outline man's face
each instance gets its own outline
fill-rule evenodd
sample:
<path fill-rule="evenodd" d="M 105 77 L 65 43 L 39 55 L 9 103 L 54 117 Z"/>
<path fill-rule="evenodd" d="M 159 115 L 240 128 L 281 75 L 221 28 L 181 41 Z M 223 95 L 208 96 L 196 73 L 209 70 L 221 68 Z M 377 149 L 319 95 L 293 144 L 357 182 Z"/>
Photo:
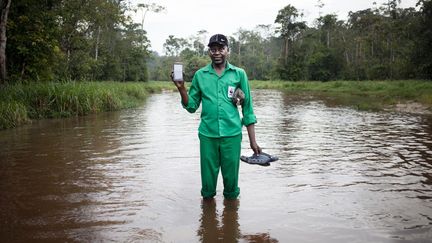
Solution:
<path fill-rule="evenodd" d="M 228 47 L 226 46 L 215 44 L 213 44 L 209 46 L 209 48 L 208 53 L 213 63 L 216 64 L 216 65 L 225 63 L 228 53 Z"/>

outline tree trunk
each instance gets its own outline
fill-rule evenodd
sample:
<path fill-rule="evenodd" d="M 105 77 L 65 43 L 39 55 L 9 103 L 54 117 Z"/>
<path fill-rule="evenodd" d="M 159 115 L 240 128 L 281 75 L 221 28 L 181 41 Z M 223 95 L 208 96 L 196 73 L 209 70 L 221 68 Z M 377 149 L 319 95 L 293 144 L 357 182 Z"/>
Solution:
<path fill-rule="evenodd" d="M 331 31 L 327 30 L 327 48 L 331 47 L 330 46 L 330 32 Z"/>
<path fill-rule="evenodd" d="M 344 45 L 344 51 L 347 65 L 350 65 L 349 57 L 348 52 L 348 47 L 347 49 L 346 44 L 347 46 L 345 37 L 342 33 L 342 37 Z"/>
<path fill-rule="evenodd" d="M 6 83 L 7 76 L 6 61 L 6 46 L 7 38 L 6 33 L 7 21 L 11 0 L 1 0 L 0 5 L 1 3 L 1 9 L 0 30 L 0 84 L 2 84 Z"/>
<path fill-rule="evenodd" d="M 25 72 L 26 64 L 24 61 L 21 68 L 21 74 L 20 72 L 21 76 L 20 74 L 20 80 L 23 80 Z"/>
<path fill-rule="evenodd" d="M 288 58 L 289 46 L 289 38 L 286 38 L 285 41 L 285 50 L 284 61 L 286 65 L 287 63 Z"/>
<path fill-rule="evenodd" d="M 346 62 L 348 66 L 350 65 L 349 56 L 348 52 L 345 50 L 345 56 Z"/>
<path fill-rule="evenodd" d="M 95 58 L 96 62 L 98 60 L 99 46 L 100 38 L 101 28 L 99 25 L 98 27 L 96 40 L 95 53 Z"/>
<path fill-rule="evenodd" d="M 355 63 L 357 64 L 359 63 L 358 59 L 359 61 L 359 44 L 357 39 L 356 41 L 355 45 L 356 43 L 355 56 Z"/>
<path fill-rule="evenodd" d="M 238 46 L 238 62 L 239 64 L 237 65 L 241 65 L 241 44 L 239 39 Z"/>

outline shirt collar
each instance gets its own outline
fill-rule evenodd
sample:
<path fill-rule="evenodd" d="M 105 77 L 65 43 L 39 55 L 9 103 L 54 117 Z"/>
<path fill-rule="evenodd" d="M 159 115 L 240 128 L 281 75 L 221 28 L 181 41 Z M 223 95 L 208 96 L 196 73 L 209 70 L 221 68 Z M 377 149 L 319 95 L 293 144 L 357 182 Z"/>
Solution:
<path fill-rule="evenodd" d="M 215 72 L 214 71 L 214 70 L 212 66 L 212 63 L 209 63 L 208 65 L 204 67 L 204 71 L 210 72 L 211 71 Z M 234 71 L 234 66 L 227 61 L 226 62 L 226 68 L 225 70 L 233 69 Z"/>

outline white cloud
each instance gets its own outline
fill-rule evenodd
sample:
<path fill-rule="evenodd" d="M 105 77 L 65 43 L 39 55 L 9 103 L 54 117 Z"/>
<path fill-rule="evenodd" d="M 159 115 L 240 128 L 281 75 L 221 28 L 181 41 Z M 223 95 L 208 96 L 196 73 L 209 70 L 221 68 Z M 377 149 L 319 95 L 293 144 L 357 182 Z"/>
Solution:
<path fill-rule="evenodd" d="M 269 0 L 265 1 L 247 0 L 220 0 L 216 1 L 200 0 L 133 0 L 132 3 L 145 3 L 154 2 L 159 5 L 165 6 L 167 10 L 163 13 L 147 13 L 144 26 L 152 45 L 152 49 L 162 54 L 163 44 L 169 35 L 185 38 L 195 34 L 201 30 L 207 30 L 209 34 L 222 33 L 230 36 L 241 28 L 250 30 L 260 24 L 273 24 L 279 10 L 289 4 L 292 5 L 304 13 L 304 20 L 311 24 L 318 16 L 317 0 L 304 0 L 300 1 L 286 0 Z M 322 11 L 323 14 L 330 14 L 334 13 L 338 15 L 340 19 L 346 19 L 349 11 L 356 11 L 374 7 L 373 2 L 377 2 L 377 7 L 388 0 L 321 0 L 324 4 Z M 401 7 L 414 7 L 418 0 L 402 0 Z M 135 16 L 136 22 L 141 22 L 140 16 Z"/>

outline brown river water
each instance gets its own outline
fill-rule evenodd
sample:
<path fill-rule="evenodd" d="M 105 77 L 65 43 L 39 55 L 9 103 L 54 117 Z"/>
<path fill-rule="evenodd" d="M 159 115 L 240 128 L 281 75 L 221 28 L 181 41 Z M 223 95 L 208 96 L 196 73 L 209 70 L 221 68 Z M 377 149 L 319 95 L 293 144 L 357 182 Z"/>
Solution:
<path fill-rule="evenodd" d="M 278 91 L 257 90 L 253 92 L 255 104 L 257 141 L 264 151 L 279 156 L 280 160 L 267 167 L 241 163 L 239 185 L 242 193 L 237 201 L 224 201 L 222 194 L 223 187 L 220 176 L 217 194 L 214 201 L 202 202 L 200 195 L 199 155 L 197 130 L 200 114 L 190 114 L 181 108 L 178 93 L 166 92 L 150 96 L 145 104 L 139 108 L 75 118 L 36 121 L 32 124 L 13 129 L 0 131 L 0 242 L 330 242 L 416 242 L 432 242 L 432 116 L 405 113 L 360 111 L 336 104 L 330 98 L 287 94 Z M 242 154 L 251 155 L 247 134 L 244 128 Z"/>

